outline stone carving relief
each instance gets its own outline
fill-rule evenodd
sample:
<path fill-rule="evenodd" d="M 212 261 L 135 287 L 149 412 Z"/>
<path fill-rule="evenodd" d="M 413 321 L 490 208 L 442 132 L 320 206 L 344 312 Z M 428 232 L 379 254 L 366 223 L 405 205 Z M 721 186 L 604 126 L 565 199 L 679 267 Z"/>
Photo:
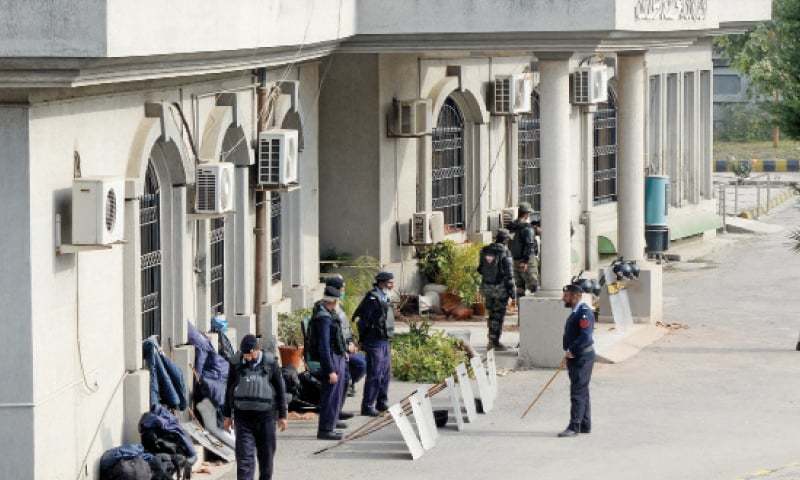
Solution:
<path fill-rule="evenodd" d="M 692 21 L 705 20 L 708 8 L 708 0 L 637 0 L 635 8 L 635 18 L 638 20 L 688 20 Z"/>

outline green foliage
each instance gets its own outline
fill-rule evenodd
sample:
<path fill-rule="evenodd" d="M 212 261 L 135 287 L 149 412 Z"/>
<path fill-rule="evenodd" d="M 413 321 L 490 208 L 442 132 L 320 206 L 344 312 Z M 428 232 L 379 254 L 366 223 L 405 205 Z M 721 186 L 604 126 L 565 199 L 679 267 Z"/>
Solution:
<path fill-rule="evenodd" d="M 800 36 L 800 0 L 773 0 L 773 20 L 758 26 L 747 34 L 722 37 L 716 40 L 716 45 L 731 62 L 732 66 L 749 77 L 753 89 L 751 93 L 781 99 L 770 105 L 770 111 L 776 123 L 791 137 L 800 137 L 800 44 L 797 40 Z"/>
<path fill-rule="evenodd" d="M 450 293 L 458 295 L 466 305 L 470 305 L 476 301 L 481 280 L 477 270 L 480 250 L 483 245 L 470 243 L 459 245 L 451 240 L 446 240 L 430 247 L 420 255 L 419 266 L 428 281 L 445 285 Z"/>
<path fill-rule="evenodd" d="M 450 292 L 456 294 L 461 298 L 465 305 L 471 305 L 476 302 L 478 295 L 481 279 L 480 275 L 477 271 L 479 260 L 479 256 L 482 244 L 469 243 L 461 246 L 456 246 L 453 251 L 450 260 L 443 269 L 442 274 L 445 284 Z"/>
<path fill-rule="evenodd" d="M 446 266 L 452 259 L 456 243 L 450 240 L 446 240 L 426 248 L 419 256 L 419 267 L 429 282 L 440 284 L 444 283 L 444 281 L 442 273 Z"/>
<path fill-rule="evenodd" d="M 720 105 L 715 128 L 716 139 L 720 141 L 735 142 L 750 142 L 770 139 L 774 122 L 773 117 L 769 110 L 769 107 L 762 104 L 738 103 Z"/>
<path fill-rule="evenodd" d="M 733 173 L 734 173 L 740 181 L 745 179 L 749 177 L 752 171 L 752 163 L 748 160 L 741 160 L 734 163 Z"/>
<path fill-rule="evenodd" d="M 351 318 L 353 313 L 357 307 L 365 293 L 373 288 L 374 278 L 381 268 L 378 260 L 372 257 L 363 256 L 355 259 L 346 267 L 340 269 L 339 273 L 341 273 L 345 281 L 345 296 L 341 303 L 342 307 L 348 318 Z"/>
<path fill-rule="evenodd" d="M 303 338 L 301 325 L 304 318 L 309 317 L 312 313 L 310 309 L 301 309 L 288 314 L 278 314 L 278 327 L 277 331 L 278 339 L 286 345 L 297 347 L 303 345 Z"/>
<path fill-rule="evenodd" d="M 394 337 L 392 348 L 392 373 L 397 380 L 424 383 L 439 383 L 452 374 L 458 364 L 467 361 L 466 354 L 460 349 L 458 340 L 447 336 L 443 331 L 436 331 L 431 334 L 429 321 L 411 323 L 409 333 L 399 334 Z"/>

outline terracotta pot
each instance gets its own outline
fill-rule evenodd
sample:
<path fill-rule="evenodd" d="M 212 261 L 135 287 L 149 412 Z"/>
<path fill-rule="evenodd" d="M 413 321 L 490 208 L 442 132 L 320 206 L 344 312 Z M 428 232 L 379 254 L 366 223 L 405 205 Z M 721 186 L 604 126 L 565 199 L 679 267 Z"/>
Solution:
<path fill-rule="evenodd" d="M 449 315 L 456 308 L 461 304 L 461 300 L 459 296 L 454 294 L 449 293 L 445 293 L 440 296 L 441 309 L 444 313 Z"/>
<path fill-rule="evenodd" d="M 457 307 L 453 310 L 451 314 L 455 319 L 460 320 L 467 320 L 471 318 L 473 314 L 473 310 L 470 308 L 462 304 Z"/>
<path fill-rule="evenodd" d="M 282 366 L 293 366 L 298 371 L 302 369 L 304 363 L 303 356 L 303 347 L 285 346 L 279 346 L 279 352 Z"/>
<path fill-rule="evenodd" d="M 477 302 L 472 305 L 473 312 L 475 316 L 485 316 L 486 314 L 486 308 L 484 303 L 480 302 Z"/>

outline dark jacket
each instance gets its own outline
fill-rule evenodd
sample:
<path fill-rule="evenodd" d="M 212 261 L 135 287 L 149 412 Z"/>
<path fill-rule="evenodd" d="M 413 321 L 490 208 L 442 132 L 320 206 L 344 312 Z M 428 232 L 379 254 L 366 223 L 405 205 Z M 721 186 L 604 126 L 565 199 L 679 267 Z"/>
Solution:
<path fill-rule="evenodd" d="M 210 340 L 189 322 L 188 343 L 195 347 L 195 361 L 194 366 L 200 388 L 203 395 L 211 400 L 215 407 L 220 407 L 225 401 L 226 388 L 229 372 L 229 362 L 214 349 Z"/>
<path fill-rule="evenodd" d="M 313 340 L 314 339 L 312 350 L 309 355 L 312 361 L 319 361 L 321 368 L 321 373 L 326 376 L 335 371 L 333 355 L 341 356 L 345 354 L 346 348 L 345 340 L 343 336 L 341 325 L 337 313 L 328 311 L 323 304 L 320 303 L 315 310 L 309 326 Z"/>
<path fill-rule="evenodd" d="M 482 276 L 482 285 L 503 285 L 510 292 L 514 291 L 513 265 L 511 255 L 506 246 L 500 243 L 493 243 L 486 246 L 481 249 L 478 269 L 478 273 Z"/>
<path fill-rule="evenodd" d="M 150 405 L 151 409 L 162 403 L 170 408 L 184 410 L 187 405 L 186 389 L 181 370 L 168 358 L 161 351 L 154 337 L 143 340 L 143 356 L 150 373 Z"/>
<path fill-rule="evenodd" d="M 513 221 L 509 227 L 509 231 L 515 235 L 511 245 L 518 244 L 518 248 L 512 248 L 512 253 L 515 261 L 529 262 L 531 257 L 535 257 L 538 253 L 533 226 L 528 222 L 517 219 Z"/>
<path fill-rule="evenodd" d="M 595 320 L 594 315 L 590 307 L 582 302 L 573 313 L 567 318 L 563 338 L 563 349 L 570 352 L 577 357 L 584 353 L 585 350 L 593 345 L 593 331 Z"/>
<path fill-rule="evenodd" d="M 353 315 L 353 320 L 357 322 L 359 331 L 359 338 L 361 342 L 375 340 L 389 340 L 393 335 L 394 331 L 394 327 L 393 323 L 390 319 L 390 309 L 392 308 L 390 302 L 384 300 L 382 295 L 378 292 L 377 288 L 368 292 L 357 307 Z"/>
<path fill-rule="evenodd" d="M 287 418 L 287 409 L 288 411 L 286 392 L 285 386 L 281 370 L 275 361 L 274 356 L 262 351 L 261 362 L 271 362 L 270 369 L 270 381 L 274 395 L 274 404 L 279 418 L 283 419 Z M 234 391 L 239 382 L 242 356 L 238 351 L 233 363 L 232 361 L 228 379 L 225 398 L 225 402 L 222 409 L 224 417 L 231 417 L 234 409 Z"/>

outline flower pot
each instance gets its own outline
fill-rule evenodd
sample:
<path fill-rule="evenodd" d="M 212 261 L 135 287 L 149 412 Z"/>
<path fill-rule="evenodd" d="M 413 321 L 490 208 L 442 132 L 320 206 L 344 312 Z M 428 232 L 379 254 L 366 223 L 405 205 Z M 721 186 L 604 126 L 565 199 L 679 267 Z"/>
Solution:
<path fill-rule="evenodd" d="M 282 366 L 293 366 L 298 372 L 302 368 L 304 363 L 303 356 L 303 347 L 285 346 L 279 346 L 279 352 Z"/>
<path fill-rule="evenodd" d="M 473 312 L 475 316 L 485 316 L 486 314 L 486 308 L 484 303 L 482 302 L 477 302 L 472 305 Z"/>
<path fill-rule="evenodd" d="M 451 293 L 445 293 L 440 296 L 440 300 L 441 308 L 444 313 L 449 315 L 456 308 L 461 305 L 461 300 L 459 296 Z"/>
<path fill-rule="evenodd" d="M 451 315 L 457 320 L 469 320 L 473 314 L 473 310 L 469 307 L 459 303 L 459 306 L 452 310 Z"/>

